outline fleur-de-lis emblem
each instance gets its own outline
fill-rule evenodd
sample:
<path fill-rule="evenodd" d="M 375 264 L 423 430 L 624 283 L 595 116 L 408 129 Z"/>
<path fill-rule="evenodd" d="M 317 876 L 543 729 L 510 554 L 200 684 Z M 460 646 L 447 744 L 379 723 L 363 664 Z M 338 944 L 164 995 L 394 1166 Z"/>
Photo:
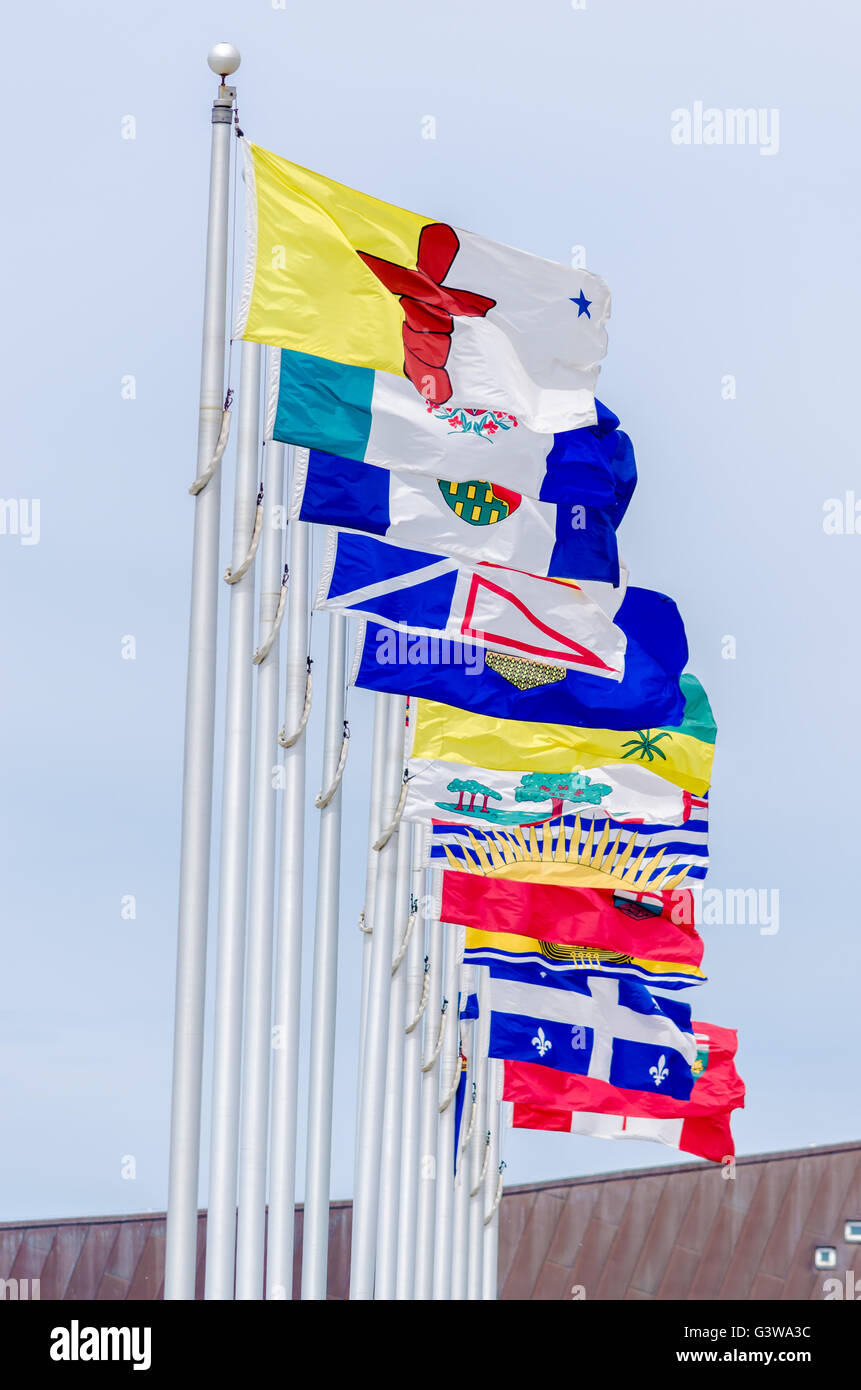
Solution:
<path fill-rule="evenodd" d="M 546 1038 L 543 1028 L 539 1026 L 537 1033 L 532 1040 L 532 1045 L 538 1049 L 539 1056 L 543 1058 L 546 1053 L 552 1049 L 552 1042 Z"/>
<path fill-rule="evenodd" d="M 665 1064 L 667 1059 L 662 1053 L 658 1061 L 657 1066 L 652 1066 L 649 1070 L 650 1075 L 653 1077 L 656 1087 L 660 1085 L 664 1079 L 668 1076 L 668 1069 Z"/>

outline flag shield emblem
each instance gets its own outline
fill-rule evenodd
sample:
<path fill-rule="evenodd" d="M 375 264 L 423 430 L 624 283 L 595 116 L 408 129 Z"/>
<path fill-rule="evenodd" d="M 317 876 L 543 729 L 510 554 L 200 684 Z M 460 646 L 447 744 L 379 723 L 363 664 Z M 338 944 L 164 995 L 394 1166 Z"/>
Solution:
<path fill-rule="evenodd" d="M 520 506 L 521 497 L 516 493 L 483 480 L 471 480 L 458 483 L 446 480 L 438 480 L 439 489 L 448 506 L 459 518 L 474 526 L 487 526 L 506 519 Z"/>

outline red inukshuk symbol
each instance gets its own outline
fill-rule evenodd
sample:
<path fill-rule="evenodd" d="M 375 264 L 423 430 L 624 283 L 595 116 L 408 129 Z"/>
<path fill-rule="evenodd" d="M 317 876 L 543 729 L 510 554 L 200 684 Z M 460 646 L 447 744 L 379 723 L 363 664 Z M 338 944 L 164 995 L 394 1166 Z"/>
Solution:
<path fill-rule="evenodd" d="M 451 381 L 445 367 L 449 355 L 455 316 L 484 317 L 497 301 L 473 292 L 450 288 L 441 283 L 451 266 L 459 248 L 459 241 L 453 229 L 445 224 L 430 224 L 424 227 L 419 237 L 416 266 L 414 270 L 360 251 L 358 255 L 389 291 L 399 297 L 405 316 L 403 331 L 405 374 L 425 398 L 436 405 L 444 404 L 452 395 Z"/>

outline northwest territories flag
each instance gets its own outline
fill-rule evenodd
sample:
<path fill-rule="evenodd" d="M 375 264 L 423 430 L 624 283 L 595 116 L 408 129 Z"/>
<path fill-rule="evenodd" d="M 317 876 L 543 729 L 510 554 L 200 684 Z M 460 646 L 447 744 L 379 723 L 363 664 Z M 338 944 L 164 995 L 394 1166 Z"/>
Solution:
<path fill-rule="evenodd" d="M 512 881 L 444 871 L 440 920 L 478 931 L 487 930 L 519 940 L 535 938 L 581 952 L 595 950 L 660 961 L 689 969 L 699 967 L 703 956 L 703 942 L 693 925 L 693 896 L 687 889 L 653 893 L 637 893 L 622 889 L 591 889 Z"/>
<path fill-rule="evenodd" d="M 410 381 L 364 367 L 349 366 L 300 352 L 270 351 L 265 436 L 407 474 L 466 483 L 488 476 L 497 484 L 545 502 L 605 508 L 614 526 L 620 523 L 636 485 L 636 466 L 631 441 L 618 427 L 618 417 L 596 400 L 597 424 L 553 435 L 532 430 L 509 411 L 434 406 L 419 396 Z"/>
<path fill-rule="evenodd" d="M 443 866 L 466 873 L 529 882 L 546 882 L 554 885 L 599 888 L 619 887 L 639 891 L 673 890 L 690 880 L 703 880 L 708 868 L 708 808 L 705 799 L 692 799 L 692 814 L 684 826 L 640 825 L 581 812 L 526 826 L 486 827 L 434 821 L 432 827 L 429 860 L 432 867 Z"/>
<path fill-rule="evenodd" d="M 697 1058 L 697 1044 L 691 1022 L 690 1006 L 674 999 L 656 998 L 639 982 L 597 975 L 543 974 L 536 966 L 491 966 L 489 995 L 491 1008 L 489 1056 L 600 1081 L 611 1086 L 684 1101 L 689 1098 L 694 1082 L 692 1067 Z"/>
<path fill-rule="evenodd" d="M 717 727 L 704 690 L 695 676 L 685 673 L 679 681 L 685 703 L 683 721 L 678 725 L 628 731 L 536 723 L 492 717 L 422 699 L 412 703 L 407 758 L 416 760 L 439 761 L 502 771 L 515 767 L 531 774 L 557 774 L 616 765 L 643 768 L 699 797 L 707 793 L 710 783 Z"/>
<path fill-rule="evenodd" d="M 619 560 L 615 530 L 606 513 L 597 508 L 543 503 L 482 480 L 458 483 L 402 473 L 315 451 L 297 450 L 290 513 L 292 519 L 345 528 L 384 538 L 403 546 L 421 546 L 473 566 L 481 562 L 528 570 L 532 574 L 619 583 Z"/>
<path fill-rule="evenodd" d="M 559 665 L 548 665 L 454 642 L 436 648 L 419 637 L 407 639 L 371 622 L 359 637 L 353 675 L 355 683 L 362 688 L 426 698 L 492 718 L 627 731 L 679 725 L 684 717 L 684 698 L 678 682 L 687 659 L 687 644 L 683 625 L 675 604 L 665 595 L 629 586 L 613 621 L 627 637 L 624 679 L 617 683 Z"/>
<path fill-rule="evenodd" d="M 600 359 L 605 355 L 610 298 L 606 283 L 587 271 L 565 267 L 385 203 L 294 164 L 243 140 L 246 192 L 246 265 L 235 336 L 349 365 L 377 369 L 408 380 L 419 395 L 437 407 L 475 406 L 512 412 L 535 430 L 550 432 L 595 424 L 594 390 Z"/>
<path fill-rule="evenodd" d="M 676 1096 L 656 1086 L 633 1087 L 591 1074 L 578 1074 L 553 1062 L 549 1054 L 542 1065 L 534 1061 L 505 1061 L 504 1100 L 545 1110 L 586 1111 L 605 1115 L 678 1120 L 714 1118 L 744 1106 L 745 1088 L 733 1062 L 738 1047 L 736 1031 L 693 1020 L 690 1025 L 696 1049 L 692 1067 L 692 1086 L 687 1097 Z M 661 1000 L 665 1009 L 671 1001 Z"/>
<path fill-rule="evenodd" d="M 516 570 L 481 564 L 474 569 L 462 568 L 451 558 L 391 545 L 372 537 L 329 530 L 315 607 L 375 618 L 421 637 L 466 640 L 540 663 L 558 663 L 610 681 L 621 682 L 627 638 L 611 619 L 623 591 L 606 584 L 542 578 Z"/>
<path fill-rule="evenodd" d="M 581 808 L 591 815 L 599 808 L 613 819 L 678 826 L 690 817 L 693 801 L 685 792 L 640 766 L 621 765 L 570 773 L 497 772 L 450 763 L 411 760 L 407 767 L 407 792 L 403 815 L 406 820 L 429 822 L 447 817 L 460 822 L 499 825 L 525 825 L 549 820 L 564 811 Z"/>
<path fill-rule="evenodd" d="M 718 1164 L 735 1153 L 729 1111 L 706 1118 L 690 1118 L 662 1119 L 624 1115 L 603 1115 L 594 1113 L 559 1110 L 545 1110 L 531 1106 L 506 1102 L 505 1109 L 508 1113 L 507 1122 L 514 1128 L 566 1132 L 584 1136 L 608 1139 L 631 1139 L 657 1142 Z"/>
<path fill-rule="evenodd" d="M 676 990 L 705 982 L 706 977 L 699 967 L 686 964 L 645 958 L 592 946 L 566 946 L 556 942 L 489 930 L 466 928 L 464 960 L 465 965 L 486 966 L 504 965 L 537 967 L 543 979 L 546 974 L 599 974 L 614 978 L 636 980 L 648 986 Z M 547 929 L 552 932 L 552 923 Z"/>

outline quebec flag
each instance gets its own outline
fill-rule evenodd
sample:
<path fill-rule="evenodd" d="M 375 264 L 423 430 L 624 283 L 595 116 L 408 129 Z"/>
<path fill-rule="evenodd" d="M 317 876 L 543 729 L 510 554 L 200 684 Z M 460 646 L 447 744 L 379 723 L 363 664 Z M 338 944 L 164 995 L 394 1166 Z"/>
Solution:
<path fill-rule="evenodd" d="M 497 966 L 490 967 L 491 1022 L 489 1056 L 515 1061 L 528 1062 L 605 1082 L 617 1088 L 688 1100 L 695 1080 L 692 1068 L 698 1054 L 689 1005 L 655 996 L 639 982 L 596 975 L 576 976 L 553 975 L 536 966 Z"/>

